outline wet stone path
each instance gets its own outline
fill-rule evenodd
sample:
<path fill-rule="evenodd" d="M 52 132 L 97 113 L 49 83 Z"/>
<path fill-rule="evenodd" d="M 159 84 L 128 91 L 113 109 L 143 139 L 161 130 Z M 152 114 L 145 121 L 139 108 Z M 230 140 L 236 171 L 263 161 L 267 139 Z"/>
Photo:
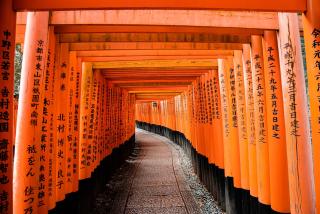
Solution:
<path fill-rule="evenodd" d="M 189 184 L 180 162 L 179 151 L 173 143 L 168 143 L 166 138 L 144 131 L 138 129 L 136 133 L 136 146 L 132 154 L 120 169 L 115 172 L 106 186 L 103 193 L 98 196 L 95 207 L 92 213 L 97 214 L 113 213 L 118 214 L 124 213 L 129 214 L 155 213 L 163 214 L 204 213 L 198 200 L 192 192 L 192 185 Z M 219 209 L 214 206 L 214 210 L 207 213 L 221 213 L 215 211 Z"/>

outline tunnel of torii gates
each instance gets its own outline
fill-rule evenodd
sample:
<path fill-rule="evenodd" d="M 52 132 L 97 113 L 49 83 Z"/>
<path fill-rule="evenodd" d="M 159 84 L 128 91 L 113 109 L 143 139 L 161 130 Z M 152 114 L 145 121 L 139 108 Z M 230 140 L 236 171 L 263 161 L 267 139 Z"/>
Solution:
<path fill-rule="evenodd" d="M 213 194 L 223 209 L 230 213 L 300 213 L 307 214 L 320 213 L 320 0 L 271 0 L 267 1 L 251 0 L 165 0 L 161 1 L 129 0 L 108 1 L 98 0 L 0 0 L 0 188 L 0 213 L 46 213 L 52 211 L 72 195 L 82 191 L 86 182 L 94 176 L 95 172 L 114 151 L 134 138 L 135 125 L 165 135 L 184 147 L 196 161 L 195 168 L 205 184 L 215 183 Z M 19 99 L 16 105 L 14 97 L 14 70 L 15 44 L 23 45 L 23 59 Z M 300 36 L 305 40 L 307 78 L 305 76 Z M 213 170 L 211 178 L 203 175 Z M 306 78 L 309 85 L 306 90 Z M 308 94 L 310 99 L 308 111 Z"/>

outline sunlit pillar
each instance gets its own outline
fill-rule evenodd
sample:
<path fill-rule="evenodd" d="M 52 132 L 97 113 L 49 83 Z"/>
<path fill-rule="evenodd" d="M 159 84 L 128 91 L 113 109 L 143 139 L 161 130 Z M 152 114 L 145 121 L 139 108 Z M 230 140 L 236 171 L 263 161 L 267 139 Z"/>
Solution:
<path fill-rule="evenodd" d="M 42 191 L 48 187 L 40 182 L 43 179 L 40 161 L 41 155 L 41 133 L 43 106 L 42 102 L 44 94 L 44 79 L 47 48 L 49 12 L 29 12 L 27 16 L 27 21 L 22 68 L 20 88 L 18 116 L 17 121 L 16 144 L 14 168 L 14 208 L 13 213 L 37 213 L 45 205 L 41 199 L 43 195 Z"/>
<path fill-rule="evenodd" d="M 67 192 L 67 187 L 69 182 L 70 176 L 67 172 L 67 137 L 68 133 L 67 126 L 67 118 L 68 120 L 67 111 L 68 90 L 69 66 L 69 44 L 65 43 L 57 43 L 56 49 L 56 53 L 55 70 L 57 79 L 56 83 L 55 94 L 55 101 L 54 99 L 56 110 L 56 129 L 57 133 L 56 146 L 56 196 L 57 202 L 64 200 Z"/>
<path fill-rule="evenodd" d="M 284 119 L 283 104 L 280 69 L 278 48 L 276 31 L 264 31 L 264 53 L 265 67 L 266 99 L 268 121 L 267 126 L 268 132 L 267 139 L 268 137 L 269 152 L 270 182 L 271 208 L 278 212 L 285 213 L 289 213 L 290 211 L 288 175 L 288 170 L 286 148 L 285 126 Z"/>
<path fill-rule="evenodd" d="M 247 120 L 247 129 L 248 145 L 249 179 L 249 185 L 250 189 L 251 201 L 257 201 L 258 195 L 257 167 L 256 145 L 255 124 L 255 112 L 253 94 L 253 86 L 252 71 L 251 52 L 251 48 L 249 44 L 243 44 L 243 63 L 244 75 L 245 97 L 246 106 Z M 251 203 L 250 210 L 257 210 L 251 206 L 256 203 Z"/>
<path fill-rule="evenodd" d="M 56 76 L 54 68 L 55 56 L 55 50 L 56 40 L 54 32 L 54 27 L 49 27 L 48 44 L 48 48 L 45 67 L 44 80 L 44 94 L 42 100 L 43 104 L 41 126 L 41 154 L 42 158 L 40 160 L 44 167 L 43 170 L 45 174 L 45 179 L 40 182 L 47 185 L 46 193 L 42 200 L 46 201 L 46 205 L 49 210 L 54 208 L 56 203 L 55 184 L 55 177 L 56 173 L 55 166 L 56 168 L 55 161 L 56 163 L 55 150 L 56 146 L 55 139 L 56 141 L 55 112 L 54 98 L 55 96 L 55 80 Z M 44 213 L 47 210 L 43 210 Z"/>
<path fill-rule="evenodd" d="M 315 203 L 314 182 L 314 178 L 312 166 L 312 151 L 310 139 L 310 132 L 308 114 L 306 90 L 301 48 L 298 15 L 293 13 L 279 13 L 279 24 L 280 54 L 282 87 L 284 103 L 284 112 L 286 132 L 288 171 L 291 213 L 294 214 L 301 213 L 305 214 L 310 213 L 315 213 Z"/>
<path fill-rule="evenodd" d="M 253 91 L 255 126 L 255 134 L 257 161 L 257 167 L 258 189 L 258 199 L 261 204 L 266 205 L 270 205 L 270 194 L 269 171 L 269 165 L 268 142 L 267 122 L 266 99 L 265 88 L 264 65 L 263 54 L 262 41 L 262 37 L 257 35 L 251 36 L 252 50 L 252 69 Z"/>
<path fill-rule="evenodd" d="M 303 16 L 303 27 L 305 44 L 306 56 L 306 60 L 308 79 L 308 88 L 310 100 L 311 119 L 313 155 L 313 162 L 315 181 L 316 203 L 316 210 L 318 214 L 320 211 L 320 0 L 307 0 L 307 12 Z"/>
<path fill-rule="evenodd" d="M 238 50 L 234 52 L 234 58 L 233 63 L 234 61 L 235 84 L 236 95 L 237 109 L 238 136 L 239 142 L 240 164 L 241 176 L 241 188 L 245 190 L 249 190 L 249 175 L 248 148 L 247 125 L 247 118 L 245 98 L 244 76 L 243 71 L 243 64 L 242 51 Z"/>

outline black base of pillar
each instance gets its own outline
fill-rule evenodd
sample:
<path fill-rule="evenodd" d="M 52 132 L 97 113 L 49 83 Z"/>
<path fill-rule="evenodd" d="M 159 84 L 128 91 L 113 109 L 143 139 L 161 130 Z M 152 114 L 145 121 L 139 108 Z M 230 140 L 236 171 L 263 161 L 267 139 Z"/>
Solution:
<path fill-rule="evenodd" d="M 132 137 L 117 148 L 113 149 L 112 153 L 101 161 L 99 166 L 93 171 L 90 178 L 79 181 L 79 190 L 73 193 L 67 194 L 65 199 L 57 203 L 55 208 L 49 211 L 49 214 L 64 214 L 68 213 L 77 214 L 85 214 L 90 213 L 94 205 L 97 196 L 106 184 L 112 173 L 122 165 L 126 159 L 132 152 L 135 145 L 135 134 Z"/>

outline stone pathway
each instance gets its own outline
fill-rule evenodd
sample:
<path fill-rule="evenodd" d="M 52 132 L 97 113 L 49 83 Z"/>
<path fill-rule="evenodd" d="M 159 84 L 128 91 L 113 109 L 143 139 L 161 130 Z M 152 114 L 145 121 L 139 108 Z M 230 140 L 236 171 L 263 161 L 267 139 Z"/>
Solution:
<path fill-rule="evenodd" d="M 122 213 L 135 214 L 146 213 L 167 214 L 182 214 L 186 213 L 190 214 L 201 213 L 199 206 L 194 200 L 189 186 L 186 181 L 179 159 L 179 152 L 172 145 L 168 143 L 160 136 L 144 131 L 137 129 L 136 136 L 137 147 L 132 156 L 120 170 L 121 171 L 115 173 L 112 183 L 107 184 L 105 192 L 97 199 L 98 203 L 93 213 L 114 213 L 118 214 Z M 105 200 L 108 193 L 112 197 L 109 201 Z"/>

